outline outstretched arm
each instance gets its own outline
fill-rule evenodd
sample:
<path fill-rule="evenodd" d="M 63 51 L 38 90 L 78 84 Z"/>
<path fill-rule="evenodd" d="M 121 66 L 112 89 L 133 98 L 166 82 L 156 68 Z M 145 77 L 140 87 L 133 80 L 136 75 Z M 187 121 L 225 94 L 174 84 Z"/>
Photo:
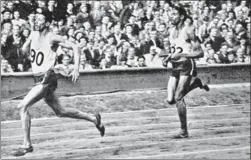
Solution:
<path fill-rule="evenodd" d="M 57 44 L 63 47 L 70 49 L 72 49 L 74 53 L 74 69 L 72 73 L 71 72 L 72 80 L 75 83 L 77 80 L 79 76 L 79 72 L 80 56 L 80 48 L 74 43 L 70 41 L 63 39 L 63 37 L 58 35 L 53 35 L 53 37 L 51 39 L 51 44 Z"/>

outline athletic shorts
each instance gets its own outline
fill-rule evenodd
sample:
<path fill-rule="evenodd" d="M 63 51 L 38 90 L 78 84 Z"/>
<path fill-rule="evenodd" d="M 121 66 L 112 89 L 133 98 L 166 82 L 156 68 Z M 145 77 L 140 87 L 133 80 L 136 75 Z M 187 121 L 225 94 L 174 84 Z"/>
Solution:
<path fill-rule="evenodd" d="M 172 73 L 171 75 L 175 77 L 179 77 L 181 75 L 192 76 L 196 77 L 197 75 L 197 71 L 195 61 L 192 59 L 188 59 L 187 61 L 181 62 L 172 62 L 173 70 L 172 68 Z"/>
<path fill-rule="evenodd" d="M 35 85 L 39 85 L 42 84 L 44 88 L 48 89 L 49 92 L 54 92 L 56 89 L 58 85 L 57 78 L 58 80 L 56 73 L 55 74 L 54 70 L 50 70 L 46 72 L 46 74 L 39 76 L 34 76 L 35 84 Z"/>

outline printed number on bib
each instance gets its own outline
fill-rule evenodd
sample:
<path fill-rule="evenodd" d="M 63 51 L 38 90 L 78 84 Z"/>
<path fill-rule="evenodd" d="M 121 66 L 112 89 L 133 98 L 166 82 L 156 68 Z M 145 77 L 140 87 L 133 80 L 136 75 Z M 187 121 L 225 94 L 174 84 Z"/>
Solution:
<path fill-rule="evenodd" d="M 183 48 L 181 47 L 176 47 L 176 49 L 173 45 L 171 48 L 171 53 L 175 53 L 177 50 L 177 53 L 182 53 L 183 52 Z"/>
<path fill-rule="evenodd" d="M 31 52 L 31 60 L 32 64 L 34 62 L 38 65 L 36 66 L 41 66 L 44 60 L 44 54 L 41 52 L 36 53 L 35 50 L 32 49 Z"/>

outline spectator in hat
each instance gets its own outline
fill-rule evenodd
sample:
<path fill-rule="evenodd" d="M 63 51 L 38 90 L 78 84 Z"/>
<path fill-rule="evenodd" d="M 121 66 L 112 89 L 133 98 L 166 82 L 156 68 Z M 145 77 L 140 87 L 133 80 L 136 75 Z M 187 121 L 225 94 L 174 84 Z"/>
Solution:
<path fill-rule="evenodd" d="M 7 8 L 5 9 L 1 12 L 2 16 L 1 21 L 1 26 L 5 23 L 11 21 L 12 17 L 12 13 L 10 9 Z"/>
<path fill-rule="evenodd" d="M 85 36 L 84 32 L 80 31 L 81 30 L 77 30 L 74 32 L 74 36 L 77 42 L 79 41 L 81 37 Z"/>

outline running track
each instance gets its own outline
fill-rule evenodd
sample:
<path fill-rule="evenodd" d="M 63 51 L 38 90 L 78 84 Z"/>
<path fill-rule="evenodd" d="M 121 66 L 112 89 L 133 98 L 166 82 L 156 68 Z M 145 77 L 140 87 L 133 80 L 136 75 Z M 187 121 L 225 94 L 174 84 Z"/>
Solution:
<path fill-rule="evenodd" d="M 250 158 L 250 104 L 205 106 L 188 108 L 188 122 L 190 138 L 178 140 L 171 139 L 172 135 L 178 132 L 180 125 L 176 109 L 172 108 L 148 110 L 107 113 L 102 114 L 102 118 L 106 127 L 106 134 L 104 138 L 100 136 L 94 125 L 85 121 L 62 118 L 52 118 L 36 119 L 32 120 L 32 140 L 34 148 L 34 152 L 19 158 L 22 159 L 54 159 L 79 158 L 83 159 L 90 158 L 95 159 L 99 158 L 106 159 L 117 159 L 121 158 L 125 159 L 129 158 L 136 159 L 165 159 L 180 158 L 184 159 L 205 158 L 217 159 L 222 158 L 227 159 L 231 158 L 238 159 L 243 159 Z M 15 159 L 9 154 L 22 144 L 23 134 L 20 121 L 6 121 L 1 123 L 1 159 Z"/>

